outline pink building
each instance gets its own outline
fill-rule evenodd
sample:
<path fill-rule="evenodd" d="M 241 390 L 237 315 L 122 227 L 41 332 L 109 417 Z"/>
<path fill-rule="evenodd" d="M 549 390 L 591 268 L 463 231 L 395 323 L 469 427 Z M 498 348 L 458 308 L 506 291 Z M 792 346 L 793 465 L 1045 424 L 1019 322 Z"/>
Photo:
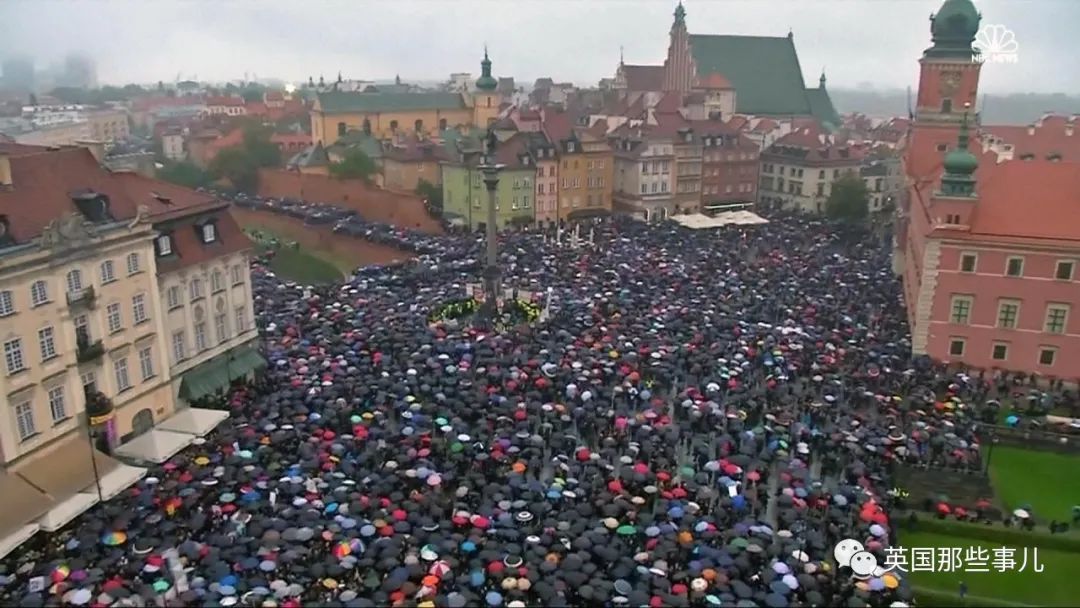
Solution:
<path fill-rule="evenodd" d="M 932 22 L 933 46 L 922 55 L 918 105 L 904 160 L 910 186 L 898 226 L 905 238 L 896 258 L 901 267 L 914 352 L 947 362 L 960 362 L 979 369 L 1008 369 L 1073 380 L 1080 378 L 1080 315 L 1072 309 L 1080 305 L 1080 163 L 1032 155 L 999 162 L 999 155 L 971 140 L 970 132 L 979 118 L 969 110 L 976 97 L 981 64 L 971 45 L 981 19 L 969 0 L 947 0 Z"/>

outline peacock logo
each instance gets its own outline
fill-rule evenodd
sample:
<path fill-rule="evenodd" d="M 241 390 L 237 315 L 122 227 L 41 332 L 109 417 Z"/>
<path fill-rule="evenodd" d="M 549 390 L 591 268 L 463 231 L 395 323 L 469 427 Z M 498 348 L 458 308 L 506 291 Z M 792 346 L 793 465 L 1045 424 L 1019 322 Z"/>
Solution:
<path fill-rule="evenodd" d="M 979 62 L 1004 63 L 1017 63 L 1019 46 L 1014 33 L 1003 25 L 997 24 L 987 24 L 979 30 L 972 45 L 979 53 Z"/>

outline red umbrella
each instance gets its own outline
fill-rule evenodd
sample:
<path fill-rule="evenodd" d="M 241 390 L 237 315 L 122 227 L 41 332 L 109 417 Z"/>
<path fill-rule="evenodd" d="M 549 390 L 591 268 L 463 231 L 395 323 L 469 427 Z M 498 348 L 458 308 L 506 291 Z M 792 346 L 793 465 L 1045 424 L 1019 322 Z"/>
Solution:
<path fill-rule="evenodd" d="M 751 481 L 759 481 L 760 479 L 760 474 L 757 470 L 749 472 L 746 476 L 746 478 Z"/>
<path fill-rule="evenodd" d="M 936 509 L 938 513 L 943 515 L 947 515 L 952 511 L 949 505 L 943 502 L 937 503 Z"/>

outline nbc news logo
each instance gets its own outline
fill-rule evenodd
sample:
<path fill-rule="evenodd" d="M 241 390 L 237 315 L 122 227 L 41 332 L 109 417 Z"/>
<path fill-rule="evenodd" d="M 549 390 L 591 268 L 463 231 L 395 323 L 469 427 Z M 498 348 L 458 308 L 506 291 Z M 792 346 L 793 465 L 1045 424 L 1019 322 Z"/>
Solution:
<path fill-rule="evenodd" d="M 1002 25 L 996 24 L 987 24 L 979 30 L 975 38 L 973 46 L 979 51 L 979 62 L 1004 63 L 1017 64 L 1019 46 L 1012 31 Z"/>

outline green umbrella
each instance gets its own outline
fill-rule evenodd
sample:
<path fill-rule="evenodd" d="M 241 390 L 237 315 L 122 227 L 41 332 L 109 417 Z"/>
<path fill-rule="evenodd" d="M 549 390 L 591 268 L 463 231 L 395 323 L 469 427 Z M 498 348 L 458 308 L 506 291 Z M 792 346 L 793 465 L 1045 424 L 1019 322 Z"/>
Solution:
<path fill-rule="evenodd" d="M 457 453 L 461 452 L 464 448 L 463 444 L 460 443 L 460 442 L 456 442 L 451 445 L 451 451 L 455 453 Z"/>
<path fill-rule="evenodd" d="M 625 524 L 617 528 L 616 533 L 620 535 L 626 536 L 635 535 L 637 532 L 637 528 L 631 525 Z"/>
<path fill-rule="evenodd" d="M 154 591 L 158 593 L 163 593 L 168 590 L 170 586 L 169 582 L 163 579 L 159 579 L 152 584 Z"/>
<path fill-rule="evenodd" d="M 729 548 L 736 550 L 741 550 L 746 548 L 749 544 L 746 538 L 739 537 L 732 540 L 729 544 Z"/>
<path fill-rule="evenodd" d="M 695 474 L 695 469 L 689 466 L 685 466 L 680 469 L 680 475 L 692 478 Z"/>

